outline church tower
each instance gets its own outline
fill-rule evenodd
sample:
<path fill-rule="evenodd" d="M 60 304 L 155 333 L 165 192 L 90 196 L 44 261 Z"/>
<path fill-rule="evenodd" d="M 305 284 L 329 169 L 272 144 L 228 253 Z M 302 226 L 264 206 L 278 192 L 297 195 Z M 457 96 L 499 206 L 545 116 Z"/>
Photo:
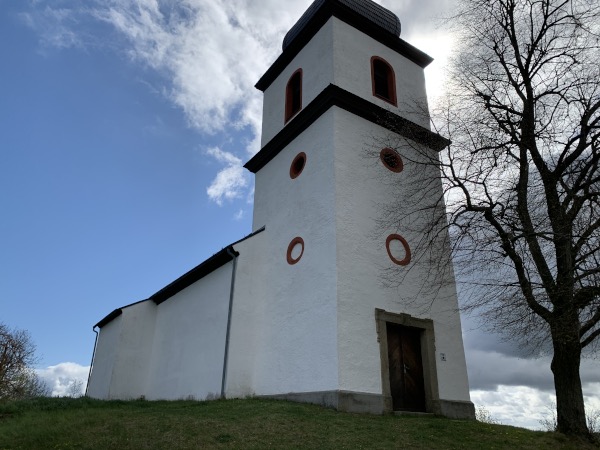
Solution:
<path fill-rule="evenodd" d="M 473 418 L 451 258 L 447 240 L 434 253 L 435 262 L 425 257 L 417 243 L 423 240 L 423 205 L 410 210 L 419 181 L 426 180 L 428 189 L 418 193 L 425 204 L 442 198 L 437 165 L 417 164 L 420 155 L 436 155 L 449 141 L 430 131 L 423 70 L 432 59 L 401 39 L 399 18 L 370 0 L 316 0 L 286 36 L 282 53 L 256 85 L 264 94 L 262 149 L 244 166 L 256 175 L 253 233 L 221 250 L 146 299 L 115 309 L 94 326 L 98 333 L 87 391 L 88 396 L 107 399 L 200 399 L 263 396 L 317 403 L 348 411 L 379 413 L 397 410 L 434 413 L 456 418 Z M 393 207 L 393 217 L 409 217 L 392 226 L 381 218 Z M 395 273 L 396 283 L 385 282 L 385 273 Z"/>
<path fill-rule="evenodd" d="M 412 230 L 381 230 L 378 221 L 386 204 L 409 179 L 437 176 L 434 171 L 410 163 L 416 147 L 437 153 L 449 142 L 430 130 L 423 70 L 433 59 L 400 38 L 400 21 L 394 13 L 369 0 L 316 0 L 284 38 L 282 53 L 255 86 L 264 93 L 262 148 L 244 167 L 256 174 L 253 230 L 266 226 L 258 265 L 265 277 L 261 291 L 261 333 L 256 339 L 253 393 L 326 404 L 344 410 L 379 412 L 395 410 L 430 412 L 455 417 L 475 417 L 470 397 L 454 279 L 437 289 L 438 299 L 421 288 L 433 267 L 416 267 L 413 244 L 421 238 Z M 398 287 L 381 281 L 383 271 L 407 271 Z M 450 251 L 446 247 L 439 256 L 443 265 L 451 267 Z M 379 144 L 391 139 L 406 144 L 389 149 Z M 235 395 L 235 376 L 231 376 L 231 393 Z"/>

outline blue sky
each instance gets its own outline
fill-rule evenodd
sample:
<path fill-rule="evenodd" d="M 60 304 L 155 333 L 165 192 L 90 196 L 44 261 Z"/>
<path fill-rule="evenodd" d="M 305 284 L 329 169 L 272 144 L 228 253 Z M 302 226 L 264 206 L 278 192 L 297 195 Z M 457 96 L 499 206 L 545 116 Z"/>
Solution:
<path fill-rule="evenodd" d="M 3 219 L 0 223 L 2 274 L 2 321 L 31 332 L 45 366 L 66 360 L 89 365 L 93 344 L 92 325 L 115 307 L 145 298 L 232 241 L 250 231 L 251 206 L 244 198 L 218 205 L 205 193 L 220 166 L 218 162 L 206 155 L 207 147 L 243 148 L 244 129 L 208 135 L 190 127 L 184 113 L 159 91 L 168 87 L 168 80 L 143 65 L 135 64 L 116 45 L 119 38 L 107 25 L 91 19 L 85 26 L 86 33 L 115 41 L 105 47 L 100 41 L 91 47 L 56 48 L 46 43 L 37 31 L 29 27 L 23 14 L 31 11 L 26 2 L 0 2 L 0 50 L 4 63 L 0 75 L 0 201 Z"/>
<path fill-rule="evenodd" d="M 84 30 L 91 35 L 115 41 L 109 46 L 99 42 L 89 47 L 56 48 L 46 42 L 35 30 L 27 26 L 23 13 L 30 11 L 25 2 L 0 2 L 0 50 L 4 63 L 0 75 L 0 168 L 0 202 L 3 212 L 0 224 L 2 273 L 2 320 L 12 326 L 29 330 L 38 347 L 44 366 L 66 361 L 89 364 L 93 345 L 92 325 L 115 307 L 145 298 L 232 241 L 250 231 L 251 206 L 245 198 L 219 205 L 208 198 L 206 191 L 220 167 L 218 161 L 206 156 L 206 149 L 215 146 L 236 149 L 244 139 L 244 129 L 208 135 L 190 126 L 183 112 L 159 91 L 168 87 L 168 80 L 149 68 L 132 62 L 116 45 L 119 38 L 107 25 L 90 19 Z"/>
<path fill-rule="evenodd" d="M 42 358 L 39 366 L 60 392 L 70 378 L 83 377 L 92 355 L 94 336 L 91 326 L 115 308 L 144 299 L 231 242 L 251 232 L 252 200 L 252 176 L 240 167 L 259 147 L 262 95 L 252 87 L 280 52 L 282 37 L 312 1 L 241 0 L 0 0 L 0 209 L 0 320 L 12 327 L 29 330 Z M 533 427 L 553 397 L 548 359 L 525 358 L 518 349 L 479 331 L 468 318 L 464 330 L 473 401 L 482 404 L 503 421 Z M 402 37 L 436 58 L 426 72 L 429 95 L 439 94 L 443 86 L 442 68 L 452 47 L 452 38 L 437 27 L 433 15 L 452 10 L 453 0 L 387 0 L 379 2 L 399 15 L 402 22 Z M 587 362 L 582 372 L 589 403 L 600 409 L 600 365 Z"/>

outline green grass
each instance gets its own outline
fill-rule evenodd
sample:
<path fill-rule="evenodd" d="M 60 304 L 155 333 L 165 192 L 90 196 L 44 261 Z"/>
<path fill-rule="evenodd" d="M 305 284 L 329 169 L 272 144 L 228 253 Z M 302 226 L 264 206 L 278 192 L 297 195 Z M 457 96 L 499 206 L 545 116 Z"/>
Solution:
<path fill-rule="evenodd" d="M 432 417 L 378 416 L 342 413 L 312 405 L 273 400 L 255 399 L 201 402 L 189 401 L 164 402 L 136 401 L 100 401 L 83 398 L 42 398 L 32 400 L 0 404 L 0 449 L 192 449 L 203 448 L 244 449 L 293 448 L 388 449 L 402 448 L 421 449 L 570 449 L 596 448 L 582 442 L 571 442 L 565 437 L 556 433 L 536 432 L 514 427 Z"/>

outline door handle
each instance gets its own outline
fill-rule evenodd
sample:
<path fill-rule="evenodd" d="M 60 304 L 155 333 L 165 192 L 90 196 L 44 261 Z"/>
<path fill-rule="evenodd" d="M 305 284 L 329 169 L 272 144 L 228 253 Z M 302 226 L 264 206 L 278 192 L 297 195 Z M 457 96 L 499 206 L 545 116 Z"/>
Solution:
<path fill-rule="evenodd" d="M 403 370 L 405 374 L 410 370 L 409 366 L 407 366 L 404 362 L 403 366 Z"/>

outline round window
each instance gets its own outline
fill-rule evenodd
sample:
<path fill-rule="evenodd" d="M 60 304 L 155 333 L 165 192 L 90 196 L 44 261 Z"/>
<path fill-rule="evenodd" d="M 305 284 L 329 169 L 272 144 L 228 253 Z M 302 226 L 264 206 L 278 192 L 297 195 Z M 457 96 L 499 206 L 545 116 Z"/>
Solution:
<path fill-rule="evenodd" d="M 403 163 L 402 159 L 396 150 L 389 148 L 384 148 L 380 153 L 380 158 L 383 164 L 390 170 L 397 173 L 401 172 L 403 169 Z"/>
<path fill-rule="evenodd" d="M 295 237 L 290 243 L 287 250 L 287 260 L 288 264 L 293 265 L 297 263 L 301 258 L 303 254 L 304 250 L 304 240 L 300 237 Z"/>
<path fill-rule="evenodd" d="M 386 240 L 386 247 L 389 257 L 394 263 L 398 265 L 405 266 L 409 264 L 411 260 L 411 253 L 410 248 L 407 242 L 403 237 L 398 234 L 391 234 Z"/>
<path fill-rule="evenodd" d="M 304 168 L 306 163 L 306 155 L 304 152 L 300 152 L 294 159 L 290 167 L 290 176 L 293 180 L 300 175 Z"/>

